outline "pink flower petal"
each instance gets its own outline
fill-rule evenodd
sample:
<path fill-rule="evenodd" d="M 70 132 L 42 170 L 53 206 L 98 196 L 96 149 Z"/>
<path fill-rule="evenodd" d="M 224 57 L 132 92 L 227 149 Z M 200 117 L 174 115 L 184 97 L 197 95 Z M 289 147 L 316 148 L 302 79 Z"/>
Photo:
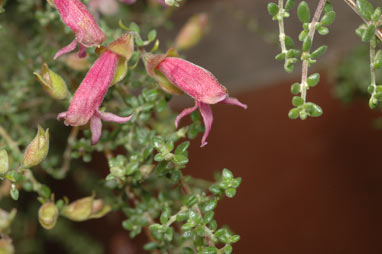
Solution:
<path fill-rule="evenodd" d="M 193 105 L 193 107 L 184 109 L 176 118 L 175 123 L 176 128 L 178 128 L 178 124 L 181 119 L 186 116 L 190 114 L 198 108 L 198 106 L 196 102 L 194 107 Z"/>
<path fill-rule="evenodd" d="M 80 44 L 79 45 L 79 50 L 78 55 L 81 59 L 82 58 L 86 57 L 86 47 L 84 45 Z"/>
<path fill-rule="evenodd" d="M 65 118 L 67 123 L 73 126 L 78 126 L 85 125 L 94 114 L 96 110 L 98 110 L 114 77 L 115 72 L 118 62 L 119 56 L 110 51 L 106 51 L 98 58 L 88 72 L 75 93 L 71 102 Z"/>
<path fill-rule="evenodd" d="M 207 143 L 206 140 L 210 132 L 213 121 L 213 116 L 211 108 L 209 104 L 198 102 L 199 109 L 203 119 L 205 127 L 205 131 L 203 136 L 202 138 L 201 147 L 203 147 L 208 144 Z"/>
<path fill-rule="evenodd" d="M 62 55 L 68 53 L 72 51 L 76 48 L 77 44 L 77 40 L 75 38 L 70 44 L 61 49 L 55 54 L 54 59 L 54 60 L 61 56 Z"/>
<path fill-rule="evenodd" d="M 96 115 L 94 115 L 90 120 L 90 129 L 92 134 L 91 139 L 91 144 L 94 145 L 98 142 L 101 136 L 102 130 L 102 123 L 100 118 Z"/>
<path fill-rule="evenodd" d="M 134 116 L 132 115 L 131 115 L 127 117 L 121 117 L 117 115 L 107 112 L 100 112 L 98 109 L 95 114 L 96 116 L 105 121 L 112 122 L 121 123 L 125 123 L 129 121 Z"/>
<path fill-rule="evenodd" d="M 170 82 L 183 91 L 198 101 L 209 104 L 214 104 L 219 102 L 227 96 L 227 92 L 225 87 L 221 85 L 212 73 L 199 66 L 180 58 L 174 57 L 167 57 L 158 64 L 156 68 L 164 75 L 165 75 Z"/>
<path fill-rule="evenodd" d="M 225 98 L 222 102 L 221 100 L 221 103 L 235 105 L 241 107 L 245 109 L 247 109 L 247 105 L 240 102 L 238 99 L 230 97 Z"/>

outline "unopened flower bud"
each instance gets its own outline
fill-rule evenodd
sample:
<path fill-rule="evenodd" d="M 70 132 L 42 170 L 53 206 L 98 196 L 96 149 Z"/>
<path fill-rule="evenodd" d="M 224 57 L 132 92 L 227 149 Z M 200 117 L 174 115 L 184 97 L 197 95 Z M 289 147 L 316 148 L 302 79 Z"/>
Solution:
<path fill-rule="evenodd" d="M 89 215 L 89 219 L 98 218 L 100 218 L 107 214 L 111 210 L 111 206 L 105 204 L 103 200 L 101 199 L 97 199 L 93 201 L 92 208 L 92 212 L 90 216 Z"/>
<path fill-rule="evenodd" d="M 48 230 L 52 229 L 56 224 L 59 213 L 58 209 L 54 203 L 52 202 L 45 202 L 40 208 L 38 214 L 39 221 L 42 227 Z"/>
<path fill-rule="evenodd" d="M 0 209 L 0 233 L 3 234 L 9 234 L 10 232 L 10 227 L 12 222 L 16 215 L 17 211 L 16 209 L 12 209 L 11 212 L 8 212 L 2 209 Z"/>
<path fill-rule="evenodd" d="M 2 238 L 4 239 L 0 239 L 0 254 L 14 254 L 15 252 L 15 251 L 14 247 L 12 243 L 12 239 L 8 238 Z"/>
<path fill-rule="evenodd" d="M 65 64 L 70 68 L 76 71 L 85 71 L 89 69 L 90 65 L 90 64 L 87 57 L 82 57 L 84 58 L 79 57 L 78 54 L 74 53 L 71 53 L 67 55 L 64 60 Z"/>
<path fill-rule="evenodd" d="M 41 163 L 45 158 L 48 152 L 49 148 L 49 130 L 48 128 L 45 132 L 41 127 L 42 126 L 38 126 L 38 130 L 37 134 L 30 144 L 28 145 L 24 154 L 24 158 L 22 162 L 22 167 L 27 168 L 33 167 Z"/>
<path fill-rule="evenodd" d="M 175 41 L 175 48 L 179 50 L 186 50 L 193 47 L 198 44 L 201 39 L 206 32 L 208 24 L 208 15 L 205 13 L 201 13 L 195 15 L 191 17 L 188 21 L 183 27 L 177 36 L 176 40 Z"/>
<path fill-rule="evenodd" d="M 7 150 L 0 150 L 0 173 L 1 175 L 5 174 L 8 170 L 9 168 L 8 155 L 6 151 Z"/>
<path fill-rule="evenodd" d="M 33 74 L 37 77 L 38 81 L 42 84 L 44 90 L 53 98 L 59 100 L 65 99 L 68 95 L 68 92 L 66 84 L 62 77 L 60 76 L 56 73 L 49 69 L 48 64 L 44 63 L 41 70 L 41 75 L 35 72 Z"/>
<path fill-rule="evenodd" d="M 63 208 L 62 215 L 73 221 L 84 221 L 89 219 L 98 218 L 102 217 L 110 211 L 112 207 L 105 205 L 103 201 L 99 199 L 94 200 L 94 196 L 90 196 L 75 201 L 68 205 Z"/>
<path fill-rule="evenodd" d="M 75 201 L 64 207 L 62 211 L 62 215 L 74 221 L 83 221 L 87 219 L 90 215 L 92 210 L 92 205 L 94 197 L 90 196 L 91 197 L 86 197 Z"/>

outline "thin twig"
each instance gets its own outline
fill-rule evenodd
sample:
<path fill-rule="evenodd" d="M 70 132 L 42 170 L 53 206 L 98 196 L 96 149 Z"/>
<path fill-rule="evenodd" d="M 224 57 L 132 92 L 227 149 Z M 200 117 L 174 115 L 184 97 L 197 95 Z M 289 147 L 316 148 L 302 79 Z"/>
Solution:
<path fill-rule="evenodd" d="M 355 2 L 352 1 L 354 0 L 344 0 L 347 5 L 348 3 L 348 6 L 352 8 L 355 13 L 368 25 L 370 25 L 370 21 L 367 20 L 363 18 L 359 12 Z M 377 28 L 375 34 L 382 42 L 382 30 L 378 29 Z"/>
<path fill-rule="evenodd" d="M 0 128 L 0 134 L 5 140 L 8 144 L 12 151 L 16 152 L 14 153 L 20 154 L 21 152 L 19 148 L 17 143 L 14 141 L 13 140 L 7 132 L 1 125 Z"/>
<path fill-rule="evenodd" d="M 74 143 L 78 135 L 79 131 L 79 127 L 77 126 L 72 128 L 69 136 L 67 141 L 67 145 L 64 152 L 63 157 L 63 163 L 59 173 L 60 176 L 64 177 L 69 170 L 70 169 L 71 161 L 71 155 L 73 143 Z"/>
<path fill-rule="evenodd" d="M 205 238 L 207 241 L 209 246 L 215 246 L 212 239 L 213 239 L 213 234 L 209 228 L 207 227 L 205 227 L 206 232 L 205 237 Z M 182 176 L 180 179 L 180 181 L 182 189 L 185 193 L 187 195 L 191 194 L 191 193 L 190 189 L 188 185 L 184 180 Z M 193 207 L 193 208 L 197 214 L 201 216 L 201 212 L 198 205 L 196 203 Z"/>
<path fill-rule="evenodd" d="M 309 36 L 312 42 L 313 42 L 314 36 L 316 30 L 315 27 L 319 20 L 325 6 L 327 0 L 320 0 L 311 23 L 310 23 L 308 36 Z M 303 99 L 305 103 L 306 101 L 306 97 L 308 85 L 307 82 L 309 64 L 309 60 L 307 59 L 303 61 L 302 68 L 301 89 L 301 96 Z"/>
<path fill-rule="evenodd" d="M 282 53 L 284 53 L 286 58 L 287 48 L 286 50 L 285 38 L 286 34 L 285 36 L 284 21 L 284 13 L 281 13 L 279 20 L 278 18 L 279 28 L 279 39 L 281 47 Z M 279 0 L 278 3 L 279 10 L 284 10 L 283 5 L 284 0 Z"/>

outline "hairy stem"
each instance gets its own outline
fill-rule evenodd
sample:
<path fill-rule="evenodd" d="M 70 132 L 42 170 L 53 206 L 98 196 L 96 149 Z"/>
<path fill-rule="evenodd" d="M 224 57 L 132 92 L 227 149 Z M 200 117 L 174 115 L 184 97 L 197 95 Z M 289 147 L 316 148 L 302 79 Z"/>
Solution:
<path fill-rule="evenodd" d="M 325 6 L 327 0 L 320 0 L 311 23 L 310 23 L 308 36 L 309 36 L 312 42 L 313 42 L 314 36 L 316 30 L 315 27 L 318 22 Z M 309 64 L 309 60 L 305 59 L 302 64 L 302 68 L 301 89 L 301 96 L 303 99 L 305 104 L 306 98 L 308 86 L 307 81 Z"/>
<path fill-rule="evenodd" d="M 374 68 L 375 62 L 375 49 L 376 45 L 375 36 L 370 42 L 370 70 L 371 84 L 373 87 L 373 93 L 377 92 L 376 91 L 376 79 L 375 66 Z"/>
<path fill-rule="evenodd" d="M 281 47 L 282 53 L 286 54 L 287 52 L 285 41 L 285 37 L 284 20 L 284 16 L 283 0 L 279 0 L 278 3 L 279 11 L 281 12 L 278 20 L 279 26 L 279 39 Z M 286 58 L 286 55 L 285 56 Z"/>

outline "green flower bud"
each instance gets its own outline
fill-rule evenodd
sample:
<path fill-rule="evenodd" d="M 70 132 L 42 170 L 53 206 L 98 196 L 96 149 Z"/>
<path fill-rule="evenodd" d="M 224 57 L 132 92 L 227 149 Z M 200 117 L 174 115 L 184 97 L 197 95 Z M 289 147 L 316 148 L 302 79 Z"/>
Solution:
<path fill-rule="evenodd" d="M 23 168 L 30 168 L 35 166 L 41 163 L 45 158 L 48 152 L 49 148 L 49 130 L 48 128 L 45 132 L 41 127 L 42 126 L 38 126 L 38 132 L 36 136 L 28 146 L 27 146 L 22 163 Z"/>
<path fill-rule="evenodd" d="M 87 218 L 89 219 L 100 218 L 102 217 L 111 211 L 111 207 L 110 205 L 106 205 L 102 199 L 95 199 L 92 204 L 92 208 L 91 215 Z"/>
<path fill-rule="evenodd" d="M 59 213 L 58 209 L 54 203 L 50 202 L 45 202 L 40 208 L 38 214 L 39 221 L 42 227 L 48 230 L 52 229 L 56 224 Z"/>
<path fill-rule="evenodd" d="M 303 1 L 299 4 L 298 8 L 297 13 L 298 11 L 298 16 L 299 20 L 303 23 L 308 23 L 310 20 L 310 10 L 308 5 L 307 2 Z"/>
<path fill-rule="evenodd" d="M 0 239 L 0 254 L 14 254 L 15 252 L 14 245 L 13 247 L 12 240 L 9 238 L 2 238 L 4 239 Z"/>
<path fill-rule="evenodd" d="M 206 33 L 208 29 L 208 15 L 205 13 L 201 13 L 193 16 L 192 16 L 182 28 L 178 34 L 175 40 L 175 48 L 178 50 L 186 50 L 191 48 L 198 44 L 202 38 Z"/>
<path fill-rule="evenodd" d="M 10 233 L 10 230 L 11 224 L 14 219 L 16 215 L 17 211 L 16 209 L 12 209 L 11 212 L 8 212 L 2 209 L 0 209 L 0 233 L 5 235 Z"/>
<path fill-rule="evenodd" d="M 6 151 L 7 150 L 0 150 L 0 173 L 1 175 L 5 174 L 8 170 L 9 168 L 8 155 Z"/>
<path fill-rule="evenodd" d="M 62 77 L 60 76 L 56 73 L 49 69 L 48 64 L 44 63 L 41 70 L 41 75 L 35 72 L 33 73 L 41 84 L 44 90 L 53 98 L 57 100 L 61 100 L 66 98 L 69 94 L 66 84 Z"/>
<path fill-rule="evenodd" d="M 75 201 L 64 207 L 62 211 L 62 215 L 73 221 L 84 221 L 90 219 L 103 217 L 106 214 L 111 211 L 111 206 L 105 205 L 103 200 L 99 199 L 94 199 L 94 195 L 87 197 Z"/>
<path fill-rule="evenodd" d="M 64 207 L 62 211 L 62 215 L 73 221 L 84 221 L 88 219 L 92 212 L 92 206 L 94 198 L 94 196 L 90 196 L 88 197 L 82 198 L 75 201 Z"/>

